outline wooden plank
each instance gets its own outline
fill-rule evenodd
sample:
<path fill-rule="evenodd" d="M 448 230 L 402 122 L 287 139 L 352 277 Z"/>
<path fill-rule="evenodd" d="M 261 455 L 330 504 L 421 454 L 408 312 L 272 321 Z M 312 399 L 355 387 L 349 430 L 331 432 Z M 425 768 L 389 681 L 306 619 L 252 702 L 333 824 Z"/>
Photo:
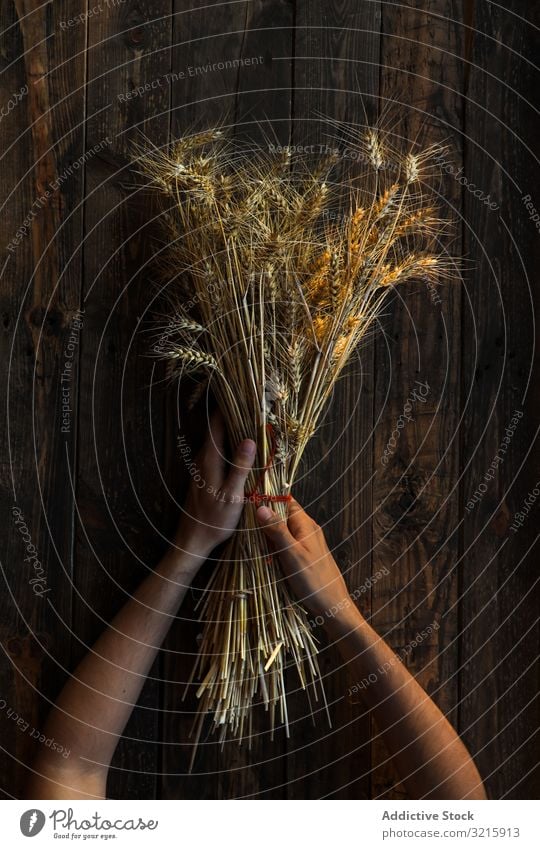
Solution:
<path fill-rule="evenodd" d="M 8 535 L 2 558 L 4 598 L 8 599 L 0 628 L 3 651 L 0 678 L 0 691 L 6 704 L 0 715 L 0 732 L 7 745 L 0 758 L 6 796 L 24 795 L 25 765 L 33 758 L 46 715 L 64 677 L 71 620 L 70 600 L 73 505 L 70 496 L 75 430 L 62 434 L 62 376 L 67 358 L 66 349 L 80 302 L 80 256 L 78 249 L 81 224 L 81 173 L 73 166 L 82 152 L 83 129 L 72 117 L 84 113 L 84 29 L 68 34 L 58 30 L 58 22 L 75 14 L 75 2 L 58 2 L 53 12 L 33 0 L 18 0 L 5 18 L 1 82 L 2 104 L 12 101 L 15 107 L 0 122 L 2 157 L 0 180 L 4 223 L 1 252 L 2 380 L 9 413 L 2 423 L 2 510 Z M 76 409 L 77 378 L 75 367 L 68 383 L 70 404 Z"/>
<path fill-rule="evenodd" d="M 245 63 L 238 74 L 237 95 L 235 103 L 235 135 L 239 138 L 244 137 L 263 147 L 269 139 L 279 144 L 288 144 L 291 134 L 291 113 L 293 94 L 292 58 L 293 54 L 295 14 L 292 3 L 261 0 L 251 0 L 245 7 L 245 31 L 242 46 L 242 56 Z"/>
<path fill-rule="evenodd" d="M 206 10 L 178 1 L 174 21 L 174 62 L 170 65 L 171 3 L 113 6 L 92 20 L 88 59 L 90 122 L 84 148 L 86 24 L 60 26 L 82 12 L 73 0 L 43 6 L 31 0 L 6 5 L 0 82 L 3 102 L 36 82 L 0 125 L 3 154 L 0 187 L 5 219 L 1 264 L 2 372 L 9 395 L 9 450 L 3 454 L 0 497 L 8 517 L 16 497 L 52 589 L 48 599 L 36 597 L 30 588 L 24 540 L 10 517 L 2 569 L 9 604 L 1 623 L 0 712 L 2 795 L 23 794 L 24 767 L 32 752 L 31 727 L 39 731 L 70 664 L 73 505 L 70 494 L 79 439 L 77 505 L 81 518 L 76 545 L 73 664 L 158 557 L 163 543 L 158 534 L 177 513 L 158 477 L 174 480 L 176 426 L 167 439 L 168 459 L 161 459 L 163 393 L 145 391 L 154 377 L 143 337 L 132 337 L 152 298 L 135 273 L 147 259 L 146 238 L 133 235 L 144 218 L 124 203 L 128 143 L 139 127 L 159 145 L 167 140 L 170 101 L 177 131 L 217 121 L 225 109 L 260 141 L 256 122 L 271 116 L 282 144 L 289 140 L 289 75 L 291 3 L 237 3 Z M 407 662 L 455 722 L 459 696 L 459 726 L 494 797 L 534 798 L 540 789 L 535 753 L 538 708 L 531 666 L 539 651 L 532 553 L 536 523 L 523 507 L 537 483 L 534 447 L 538 385 L 533 372 L 531 299 L 539 241 L 523 197 L 530 193 L 533 135 L 531 51 L 532 31 L 514 1 L 503 9 L 484 4 L 465 11 L 470 30 L 460 30 L 461 6 L 441 0 L 427 12 L 384 3 L 381 95 L 399 100 L 408 137 L 424 122 L 424 139 L 458 138 L 447 160 L 501 207 L 494 211 L 463 187 L 464 243 L 452 247 L 474 261 L 475 272 L 467 275 L 461 342 L 461 298 L 457 286 L 441 292 L 442 306 L 410 290 L 388 312 L 374 367 L 369 348 L 341 385 L 331 414 L 305 459 L 313 477 L 296 494 L 325 526 L 353 590 L 381 566 L 394 563 L 389 579 L 373 586 L 373 624 L 398 650 L 405 648 L 418 629 L 442 612 L 444 627 Z M 376 736 L 373 749 L 375 775 L 370 789 L 367 717 L 343 698 L 349 683 L 330 647 L 321 656 L 336 729 L 329 733 L 321 719 L 313 732 L 304 720 L 294 724 L 286 775 L 281 744 L 260 736 L 253 752 L 207 746 L 192 778 L 185 777 L 190 705 L 179 702 L 198 631 L 186 604 L 120 747 L 108 792 L 114 796 L 183 798 L 287 795 L 291 798 L 403 795 Z M 362 119 L 355 91 L 377 96 L 379 4 L 296 4 L 294 144 L 324 141 L 326 129 L 314 109 L 354 122 Z M 390 470 L 378 462 L 414 381 L 427 378 L 431 390 L 411 429 L 403 432 Z M 68 433 L 61 433 L 61 376 L 74 317 L 82 305 L 85 310 L 70 386 L 73 412 Z M 495 457 L 515 409 L 524 410 L 506 455 L 482 497 L 466 510 Z M 262 64 L 189 74 L 189 69 L 264 51 Z M 339 423 L 358 396 L 358 372 L 362 373 L 361 407 L 336 445 Z M 460 210 L 459 184 L 446 172 L 442 194 Z M 11 253 L 6 246 L 32 210 L 29 231 Z M 373 556 L 369 526 L 371 470 L 375 471 Z M 321 494 L 317 468 L 333 468 L 330 489 Z M 459 138 L 462 90 L 466 93 L 464 161 Z M 84 168 L 87 172 L 85 242 L 80 204 Z M 464 468 L 460 515 L 455 494 L 459 468 Z M 373 458 L 365 448 L 373 420 L 376 424 Z M 81 305 L 80 281 L 84 250 L 86 303 Z M 465 65 L 466 90 L 456 55 L 473 62 Z M 127 94 L 157 79 L 162 82 L 128 98 Z M 188 75 L 172 82 L 167 73 L 184 69 Z M 376 381 L 374 416 L 366 414 Z M 39 200 L 56 179 L 61 181 L 50 197 Z M 370 598 L 362 595 L 362 610 L 369 616 Z M 162 758 L 152 741 L 166 740 Z M 17 714 L 29 728 L 14 727 Z M 454 575 L 460 571 L 459 600 Z"/>
<path fill-rule="evenodd" d="M 252 64 L 242 66 L 238 75 L 234 133 L 236 138 L 249 140 L 254 146 L 265 148 L 269 137 L 277 143 L 289 143 L 291 130 L 292 68 L 294 10 L 292 4 L 265 0 L 253 0 L 245 6 L 246 17 L 241 56 Z M 277 732 L 272 741 L 269 729 L 269 715 L 260 707 L 254 712 L 252 732 L 249 748 L 231 743 L 219 758 L 220 775 L 219 798 L 257 798 L 268 799 L 284 797 L 283 784 L 287 779 L 285 738 L 283 732 Z"/>
<path fill-rule="evenodd" d="M 351 591 L 359 590 L 359 604 L 366 617 L 370 614 L 371 537 L 372 467 L 371 446 L 373 395 L 373 347 L 367 345 L 358 354 L 337 387 L 324 423 L 309 447 L 303 469 L 305 477 L 296 488 L 297 497 L 322 526 Z M 325 118 L 341 121 L 361 129 L 367 117 L 374 122 L 378 109 L 380 19 L 380 3 L 335 0 L 332 3 L 297 3 L 295 51 L 294 143 L 317 153 L 337 146 L 343 152 L 348 146 L 336 140 L 336 132 Z M 331 730 L 323 710 L 318 712 L 315 727 L 307 715 L 305 696 L 301 691 L 294 701 L 294 709 L 303 720 L 293 725 L 289 747 L 287 795 L 291 798 L 370 798 L 370 722 L 359 706 L 352 703 L 347 693 L 352 682 L 335 649 L 327 645 L 321 628 L 316 629 L 322 648 L 320 661 L 332 719 Z M 334 178 L 339 179 L 339 165 Z"/>
<path fill-rule="evenodd" d="M 526 203 L 540 207 L 531 178 L 538 168 L 534 153 L 537 134 L 536 92 L 537 78 L 531 67 L 535 34 L 517 2 L 502 7 L 484 3 L 475 7 L 465 125 L 467 137 L 464 174 L 470 185 L 479 188 L 495 208 L 475 197 L 471 190 L 464 193 L 466 218 L 465 251 L 475 270 L 467 285 L 468 306 L 464 314 L 464 363 L 462 396 L 466 400 L 463 445 L 464 552 L 462 569 L 461 642 L 461 694 L 460 727 L 465 740 L 473 752 L 492 798 L 537 798 L 539 793 L 538 746 L 539 709 L 535 665 L 538 654 L 538 584 L 534 547 L 537 537 L 536 498 L 529 495 L 538 483 L 538 364 L 534 349 L 534 318 L 538 316 L 536 271 L 539 259 L 539 238 Z"/>
<path fill-rule="evenodd" d="M 292 43 L 293 5 L 275 0 L 248 0 L 213 6 L 211 14 L 195 0 L 176 2 L 172 90 L 173 132 L 177 134 L 198 128 L 211 126 L 221 121 L 236 128 L 234 133 L 258 141 L 268 132 L 280 134 L 279 126 L 283 124 L 284 141 L 288 138 L 291 96 L 290 56 Z"/>
<path fill-rule="evenodd" d="M 172 137 L 177 138 L 183 133 L 207 128 L 221 122 L 224 108 L 232 108 L 236 86 L 236 74 L 203 69 L 221 60 L 224 55 L 236 57 L 240 55 L 245 11 L 242 4 L 219 5 L 212 9 L 212 16 L 196 2 L 177 2 L 174 7 L 172 63 L 170 89 L 172 117 Z M 218 798 L 218 748 L 213 739 L 201 741 L 192 773 L 188 770 L 194 752 L 190 736 L 198 704 L 191 687 L 184 699 L 186 684 L 190 677 L 198 648 L 197 637 L 201 630 L 194 604 L 211 571 L 206 567 L 198 578 L 195 587 L 186 598 L 165 643 L 163 674 L 166 683 L 163 692 L 163 723 L 162 774 L 160 784 L 160 798 Z M 177 450 L 177 438 L 182 432 L 196 456 L 205 424 L 202 415 L 183 416 L 183 394 L 180 401 L 170 392 L 167 405 L 166 458 L 165 474 L 172 492 L 177 493 L 181 504 L 190 481 L 187 469 L 181 464 Z"/>
<path fill-rule="evenodd" d="M 88 66 L 87 175 L 85 208 L 84 275 L 85 332 L 81 347 L 81 389 L 77 504 L 80 520 L 77 533 L 75 574 L 77 638 L 73 647 L 74 661 L 80 657 L 159 557 L 164 543 L 159 539 L 162 492 L 158 470 L 163 412 L 150 390 L 153 363 L 147 356 L 149 339 L 139 331 L 152 306 L 153 290 L 148 284 L 146 231 L 136 205 L 128 204 L 130 143 L 141 140 L 141 131 L 157 145 L 167 141 L 169 126 L 169 94 L 167 86 L 158 84 L 170 70 L 171 4 L 166 0 L 151 0 L 144 4 L 109 5 L 89 19 Z M 112 798 L 152 798 L 156 795 L 159 748 L 154 742 L 159 736 L 159 664 L 155 665 L 116 753 L 107 791 Z M 106 141 L 106 152 L 99 147 Z"/>
<path fill-rule="evenodd" d="M 461 291 L 458 279 L 442 288 L 436 298 L 420 283 L 397 294 L 381 324 L 384 331 L 377 340 L 373 518 L 374 536 L 373 561 L 376 570 L 386 566 L 391 572 L 372 588 L 373 626 L 385 638 L 451 721 L 456 721 L 457 681 L 457 591 L 456 564 L 459 554 L 459 461 L 460 325 Z M 457 169 L 461 166 L 462 85 L 462 34 L 452 21 L 459 18 L 459 5 L 449 0 L 439 0 L 426 11 L 415 4 L 383 4 L 381 59 L 381 96 L 389 127 L 408 143 L 416 141 L 426 145 L 450 139 L 448 157 Z M 373 734 L 373 797 L 399 798 L 405 795 L 374 725 Z M 459 232 L 460 185 L 446 174 L 442 184 L 442 215 L 454 225 L 451 255 L 461 255 Z M 411 401 L 413 421 L 396 432 L 398 420 L 415 389 L 420 400 Z M 424 628 L 438 626 L 413 649 L 410 644 Z M 390 444 L 389 461 L 382 460 Z"/>
<path fill-rule="evenodd" d="M 222 121 L 231 126 L 239 139 L 237 120 L 253 141 L 259 141 L 266 128 L 257 126 L 267 118 L 279 119 L 279 133 L 288 133 L 291 75 L 290 57 L 292 7 L 278 2 L 249 2 L 214 7 L 210 19 L 206 9 L 195 8 L 195 4 L 176 4 L 173 70 L 172 101 L 174 134 L 210 127 Z M 266 717 L 257 716 L 251 749 L 229 741 L 222 750 L 212 736 L 202 742 L 191 776 L 186 774 L 192 752 L 188 738 L 197 704 L 192 687 L 186 701 L 181 703 L 185 682 L 189 677 L 198 645 L 196 638 L 201 629 L 193 606 L 198 593 L 195 589 L 180 611 L 178 627 L 173 629 L 166 644 L 171 655 L 165 662 L 165 677 L 168 682 L 165 692 L 164 734 L 167 744 L 163 752 L 163 798 L 235 798 L 245 796 L 271 797 L 271 787 L 284 783 L 283 744 L 279 741 L 269 742 Z M 206 429 L 204 411 L 197 416 L 181 417 L 181 425 L 195 454 L 198 436 Z M 190 483 L 184 470 L 177 470 L 181 491 Z M 169 433 L 168 446 L 175 446 L 179 431 L 174 424 L 174 433 Z M 210 566 L 197 582 L 202 587 L 210 572 Z M 167 419 L 175 423 L 178 411 L 171 409 Z M 173 449 L 170 453 L 171 464 L 179 465 Z M 284 57 L 279 61 L 272 61 L 275 56 Z"/>

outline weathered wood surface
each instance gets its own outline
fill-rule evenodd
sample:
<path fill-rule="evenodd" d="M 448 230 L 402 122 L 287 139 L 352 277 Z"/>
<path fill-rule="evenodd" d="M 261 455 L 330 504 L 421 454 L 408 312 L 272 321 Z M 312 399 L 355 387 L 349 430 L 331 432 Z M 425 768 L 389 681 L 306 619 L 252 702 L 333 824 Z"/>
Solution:
<path fill-rule="evenodd" d="M 178 416 L 177 399 L 168 396 L 145 350 L 144 324 L 153 311 L 151 248 L 144 205 L 132 193 L 128 164 L 131 144 L 145 136 L 161 146 L 178 133 L 222 120 L 261 144 L 270 125 L 275 143 L 332 145 L 327 117 L 361 125 L 382 115 L 387 125 L 410 138 L 448 143 L 441 181 L 445 215 L 455 228 L 446 245 L 450 257 L 464 256 L 462 279 L 440 289 L 439 300 L 417 287 L 395 297 L 385 313 L 377 341 L 363 349 L 337 390 L 334 406 L 308 452 L 298 493 L 325 529 L 353 590 L 386 566 L 387 573 L 361 596 L 360 607 L 406 662 L 465 736 L 493 797 L 538 797 L 537 730 L 538 597 L 534 556 L 538 501 L 514 532 L 511 525 L 540 478 L 536 437 L 539 383 L 533 347 L 539 237 L 523 196 L 540 209 L 534 142 L 537 79 L 532 68 L 534 29 L 524 18 L 522 4 L 437 0 L 420 10 L 417 3 L 257 0 L 209 6 L 193 0 L 154 0 L 104 5 L 101 14 L 85 17 L 74 1 L 1 0 L 0 85 L 2 105 L 16 101 L 0 122 L 2 376 L 7 413 L 2 420 L 1 497 L 3 516 L 0 690 L 0 789 L 5 798 L 21 796 L 27 763 L 48 709 L 66 675 L 163 549 L 185 482 L 175 445 L 180 427 L 197 439 L 198 423 Z M 190 596 L 177 618 L 114 760 L 109 795 L 145 798 L 357 798 L 404 795 L 369 718 L 346 694 L 351 683 L 331 646 L 324 646 L 321 660 L 332 711 L 332 730 L 321 714 L 311 727 L 302 694 L 292 696 L 293 736 L 270 742 L 262 719 L 252 751 L 207 740 L 188 776 L 193 697 L 181 702 L 199 630 Z M 430 386 L 386 465 L 380 460 L 416 380 Z M 34 573 L 13 505 L 21 511 L 51 592 L 37 596 L 29 582 Z M 504 457 L 479 493 L 516 410 L 522 413 Z M 412 652 L 405 651 L 418 631 L 435 622 L 441 625 Z M 69 388 L 69 427 L 62 432 L 62 387 Z M 244 57 L 258 63 L 220 70 L 212 64 Z M 26 218 L 26 232 L 12 242 Z M 62 384 L 67 359 L 74 363 Z"/>
<path fill-rule="evenodd" d="M 538 533 L 538 511 L 513 522 L 540 478 L 537 444 L 539 394 L 534 355 L 534 325 L 538 318 L 537 274 L 540 238 L 522 198 L 530 194 L 539 207 L 538 183 L 534 177 L 538 116 L 534 108 L 534 75 L 528 59 L 529 28 L 522 18 L 519 4 L 511 2 L 509 10 L 481 3 L 474 24 L 478 32 L 470 48 L 470 71 L 466 93 L 465 172 L 470 181 L 492 197 L 494 210 L 468 192 L 464 195 L 464 250 L 475 266 L 468 278 L 464 326 L 462 404 L 464 416 L 462 469 L 463 536 L 460 613 L 460 730 L 476 756 L 493 798 L 538 798 L 538 683 L 535 679 L 538 655 L 538 551 L 534 549 Z M 485 480 L 497 456 L 494 480 Z M 511 441 L 500 450 L 508 428 Z"/>
<path fill-rule="evenodd" d="M 85 112 L 84 32 L 52 35 L 54 28 L 46 6 L 25 0 L 12 4 L 2 3 L 2 102 L 24 91 L 15 108 L 1 121 L 2 275 L 0 295 L 3 320 L 1 368 L 6 414 L 2 418 L 2 577 L 3 613 L 0 627 L 3 647 L 0 676 L 1 699 L 7 704 L 0 713 L 3 794 L 9 798 L 20 795 L 25 765 L 32 758 L 50 701 L 54 698 L 69 666 L 69 647 L 72 619 L 73 542 L 75 522 L 72 489 L 76 459 L 76 426 L 62 434 L 62 386 L 67 390 L 66 405 L 77 408 L 77 365 L 65 354 L 72 323 L 81 302 L 82 172 L 71 167 L 84 152 L 84 127 L 76 117 Z M 61 17 L 75 15 L 76 2 L 59 2 L 56 10 Z M 24 541 L 11 509 L 19 508 L 27 529 Z M 44 585 L 29 583 L 40 576 Z"/>
<path fill-rule="evenodd" d="M 372 625 L 386 638 L 412 672 L 452 721 L 456 720 L 457 684 L 457 569 L 459 561 L 459 499 L 460 451 L 458 427 L 459 416 L 461 328 L 462 293 L 458 276 L 435 294 L 423 287 L 398 291 L 389 315 L 376 342 L 376 377 L 374 447 L 373 558 L 375 572 L 387 567 L 391 573 L 375 583 L 372 592 Z M 457 3 L 438 3 L 437 16 L 409 5 L 383 5 L 381 62 L 382 66 L 381 99 L 392 127 L 397 110 L 406 112 L 395 131 L 426 146 L 451 138 L 447 155 L 458 170 L 462 163 L 461 143 L 463 68 L 463 33 L 453 24 Z M 397 798 L 404 795 L 375 727 L 373 731 L 373 796 Z M 443 244 L 451 257 L 462 254 L 460 234 L 460 185 L 446 174 L 441 188 L 445 201 L 441 214 L 450 224 L 453 236 Z M 409 420 L 400 428 L 406 403 Z M 421 635 L 420 645 L 409 649 L 417 634 Z M 431 628 L 432 632 L 424 638 L 421 632 Z"/>
<path fill-rule="evenodd" d="M 360 591 L 361 607 L 366 616 L 370 614 L 371 534 L 374 350 L 371 344 L 358 353 L 337 386 L 333 403 L 315 440 L 307 450 L 297 496 L 323 527 L 336 558 L 345 574 L 349 589 Z M 294 133 L 293 143 L 317 154 L 321 150 L 329 152 L 338 146 L 339 132 L 330 124 L 329 119 L 352 122 L 361 130 L 366 121 L 365 112 L 372 123 L 377 118 L 379 85 L 380 3 L 333 2 L 315 7 L 309 1 L 297 4 L 295 51 Z M 322 627 L 316 627 L 316 634 L 321 643 L 321 669 L 332 718 L 331 729 L 321 705 L 313 724 L 306 708 L 305 695 L 300 691 L 293 706 L 302 719 L 289 741 L 288 778 L 287 792 L 290 798 L 370 798 L 370 720 L 361 706 L 352 702 L 347 690 L 355 682 L 350 680 L 335 648 L 327 644 Z M 338 163 L 336 175 L 339 180 L 340 167 Z"/>
<path fill-rule="evenodd" d="M 86 184 L 83 282 L 84 328 L 81 343 L 78 480 L 77 497 L 79 519 L 75 555 L 76 619 L 80 641 L 73 644 L 77 658 L 152 566 L 164 544 L 158 535 L 162 523 L 161 504 L 163 495 L 152 445 L 157 440 L 159 456 L 162 450 L 162 410 L 151 404 L 152 363 L 145 353 L 148 338 L 142 333 L 152 301 L 144 236 L 135 204 L 129 204 L 129 156 L 142 133 L 156 145 L 166 144 L 169 131 L 169 96 L 163 85 L 133 96 L 144 81 L 162 78 L 171 68 L 171 4 L 160 0 L 120 5 L 88 19 L 86 145 L 90 152 L 107 140 L 106 154 L 89 158 L 86 168 Z M 161 686 L 158 661 L 153 669 L 115 757 L 107 791 L 112 796 L 151 797 L 158 791 L 159 753 L 158 739 Z"/>

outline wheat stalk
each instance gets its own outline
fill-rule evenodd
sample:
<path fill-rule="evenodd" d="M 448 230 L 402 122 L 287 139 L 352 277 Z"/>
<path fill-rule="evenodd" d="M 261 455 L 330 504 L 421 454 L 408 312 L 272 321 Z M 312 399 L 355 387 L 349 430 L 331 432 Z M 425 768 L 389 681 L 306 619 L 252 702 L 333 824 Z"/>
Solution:
<path fill-rule="evenodd" d="M 250 437 L 258 443 L 257 467 L 264 470 L 261 481 L 253 471 L 246 492 L 258 494 L 246 503 L 239 531 L 231 540 L 205 594 L 201 612 L 204 623 L 203 639 L 191 681 L 197 680 L 200 711 L 195 737 L 201 733 L 203 718 L 209 712 L 220 737 L 250 738 L 252 704 L 260 701 L 269 713 L 271 729 L 278 720 L 289 734 L 285 676 L 288 664 L 296 669 L 300 684 L 314 702 L 325 706 L 315 641 L 304 610 L 291 596 L 254 516 L 260 498 L 288 497 L 304 450 L 316 429 L 333 388 L 350 355 L 372 327 L 390 287 L 415 277 L 435 283 L 448 269 L 432 245 L 443 229 L 433 204 L 424 200 L 435 150 L 396 153 L 385 134 L 373 129 L 355 139 L 366 169 L 333 188 L 328 173 L 333 164 L 321 161 L 311 170 L 291 152 L 256 155 L 235 149 L 219 130 L 180 139 L 170 151 L 142 151 L 138 157 L 141 170 L 164 199 L 167 246 L 161 266 L 166 283 L 170 336 L 161 354 L 171 362 L 174 373 L 199 372 L 208 380 L 226 419 L 231 445 Z M 333 222 L 324 212 L 338 208 L 344 211 Z M 278 500 L 274 508 L 285 516 L 287 505 Z"/>

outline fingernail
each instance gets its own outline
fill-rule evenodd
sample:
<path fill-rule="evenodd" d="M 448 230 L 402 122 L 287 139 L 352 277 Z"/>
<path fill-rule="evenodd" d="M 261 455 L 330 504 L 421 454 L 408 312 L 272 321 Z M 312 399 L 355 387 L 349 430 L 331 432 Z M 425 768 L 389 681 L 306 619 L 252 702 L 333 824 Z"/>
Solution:
<path fill-rule="evenodd" d="M 239 447 L 239 451 L 249 457 L 254 457 L 256 450 L 256 443 L 252 440 L 244 440 Z"/>
<path fill-rule="evenodd" d="M 258 518 L 263 521 L 268 521 L 273 515 L 273 511 L 269 507 L 265 506 L 258 507 L 257 514 Z"/>

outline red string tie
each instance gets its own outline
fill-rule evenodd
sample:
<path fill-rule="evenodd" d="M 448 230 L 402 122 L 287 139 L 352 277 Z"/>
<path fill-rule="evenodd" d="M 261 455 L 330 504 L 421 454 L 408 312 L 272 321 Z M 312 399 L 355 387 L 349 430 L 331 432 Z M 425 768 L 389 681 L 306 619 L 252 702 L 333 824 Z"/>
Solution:
<path fill-rule="evenodd" d="M 264 502 L 277 503 L 287 503 L 291 501 L 292 497 L 290 494 L 286 495 L 274 495 L 258 492 L 259 488 L 263 481 L 266 473 L 272 465 L 276 451 L 276 442 L 273 427 L 270 423 L 267 423 L 266 430 L 269 437 L 271 448 L 269 456 L 266 464 L 260 475 L 252 492 L 246 496 L 248 502 L 258 505 Z"/>

